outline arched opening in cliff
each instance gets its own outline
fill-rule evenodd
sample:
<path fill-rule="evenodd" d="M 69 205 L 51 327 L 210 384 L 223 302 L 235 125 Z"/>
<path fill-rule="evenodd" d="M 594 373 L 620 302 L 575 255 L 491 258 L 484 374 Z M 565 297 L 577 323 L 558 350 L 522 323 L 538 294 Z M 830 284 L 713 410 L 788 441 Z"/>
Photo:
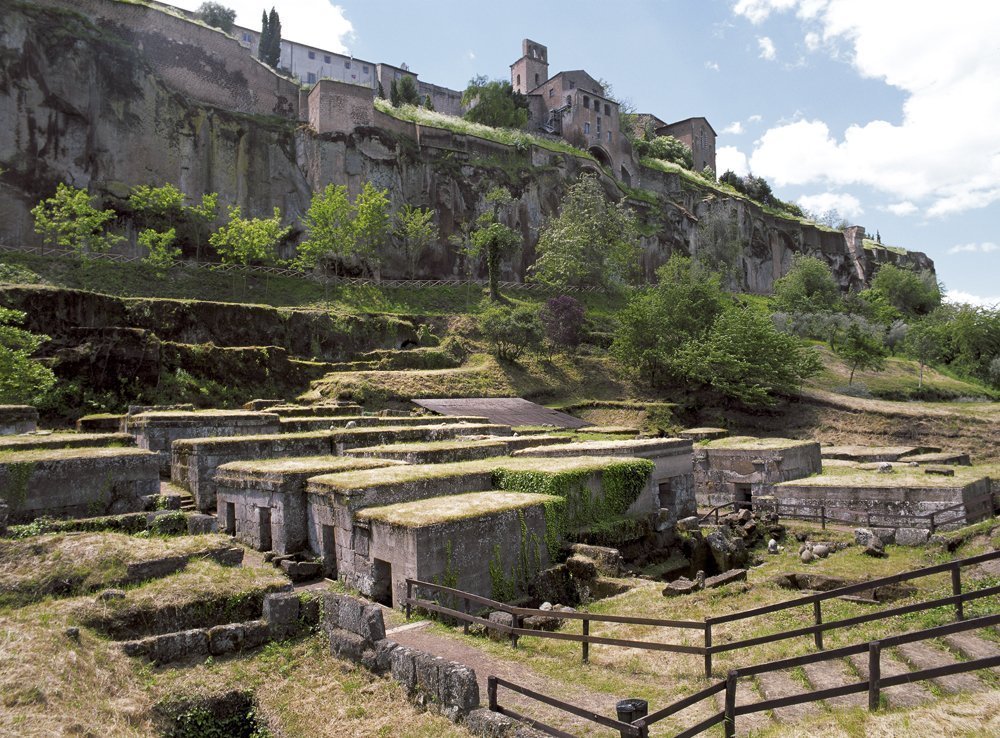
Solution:
<path fill-rule="evenodd" d="M 603 167 L 611 168 L 612 164 L 610 155 L 600 146 L 591 146 L 588 151 L 598 162 Z"/>

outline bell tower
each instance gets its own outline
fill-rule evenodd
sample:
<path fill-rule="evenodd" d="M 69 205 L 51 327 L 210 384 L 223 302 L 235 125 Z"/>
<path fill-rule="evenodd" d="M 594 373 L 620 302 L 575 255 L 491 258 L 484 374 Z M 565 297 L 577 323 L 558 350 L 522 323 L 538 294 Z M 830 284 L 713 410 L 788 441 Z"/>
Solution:
<path fill-rule="evenodd" d="M 511 66 L 511 83 L 514 91 L 524 94 L 529 93 L 548 80 L 548 70 L 547 47 L 525 38 L 522 42 L 522 57 Z"/>

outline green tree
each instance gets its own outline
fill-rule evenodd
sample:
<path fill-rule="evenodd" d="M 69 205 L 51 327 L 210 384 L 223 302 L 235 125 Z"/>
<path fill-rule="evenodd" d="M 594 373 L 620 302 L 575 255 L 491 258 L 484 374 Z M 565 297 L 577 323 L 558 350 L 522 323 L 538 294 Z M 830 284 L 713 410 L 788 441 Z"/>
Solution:
<path fill-rule="evenodd" d="M 407 261 L 409 276 L 414 279 L 416 270 L 416 262 L 421 252 L 438 240 L 439 234 L 438 226 L 434 223 L 434 210 L 405 205 L 403 209 L 397 214 L 394 233 Z"/>
<path fill-rule="evenodd" d="M 218 193 L 213 192 L 203 194 L 199 204 L 185 207 L 185 211 L 191 230 L 191 239 L 195 247 L 196 258 L 201 259 L 202 253 L 202 246 L 218 216 Z"/>
<path fill-rule="evenodd" d="M 491 301 L 501 301 L 499 289 L 499 275 L 502 258 L 512 252 L 523 242 L 519 233 L 502 222 L 501 216 L 514 201 L 513 195 L 504 187 L 494 187 L 486 195 L 487 210 L 478 217 L 475 230 L 470 235 L 473 256 L 485 256 L 489 281 L 489 293 Z"/>
<path fill-rule="evenodd" d="M 275 207 L 271 218 L 243 218 L 240 206 L 229 207 L 228 222 L 213 234 L 209 240 L 225 264 L 237 264 L 245 266 L 255 263 L 271 263 L 276 259 L 278 246 L 291 230 L 290 226 L 282 227 L 280 210 Z"/>
<path fill-rule="evenodd" d="M 386 99 L 386 94 L 383 85 L 379 80 L 377 88 L 377 97 L 381 99 Z"/>
<path fill-rule="evenodd" d="M 918 272 L 889 264 L 883 264 L 872 279 L 870 292 L 882 297 L 905 318 L 928 314 L 941 303 L 940 288 L 931 272 Z"/>
<path fill-rule="evenodd" d="M 669 380 L 683 376 L 676 363 L 677 353 L 686 342 L 703 338 L 728 302 L 718 275 L 700 268 L 687 257 L 675 254 L 657 273 L 658 283 L 634 296 L 618 316 L 619 327 L 610 351 L 623 367 L 643 377 L 653 386 L 658 386 Z"/>
<path fill-rule="evenodd" d="M 431 111 L 435 111 L 435 107 L 433 103 L 432 96 L 429 94 L 425 96 L 424 105 L 425 109 Z"/>
<path fill-rule="evenodd" d="M 462 97 L 462 103 L 468 110 L 463 117 L 468 120 L 493 127 L 520 129 L 524 127 L 528 120 L 528 102 L 526 96 L 514 91 L 510 82 L 503 80 L 489 80 L 484 76 L 477 76 L 470 81 Z"/>
<path fill-rule="evenodd" d="M 0 404 L 33 404 L 38 402 L 57 381 L 51 369 L 32 357 L 42 343 L 48 340 L 47 336 L 33 334 L 19 327 L 27 316 L 24 312 L 0 307 Z"/>
<path fill-rule="evenodd" d="M 838 310 L 841 306 L 841 298 L 840 291 L 828 263 L 815 257 L 796 254 L 791 267 L 787 274 L 775 282 L 773 302 L 778 309 L 794 313 L 811 313 Z"/>
<path fill-rule="evenodd" d="M 141 227 L 150 228 L 161 230 L 174 226 L 184 217 L 184 194 L 173 184 L 168 183 L 159 188 L 147 185 L 139 185 L 132 188 L 129 198 L 129 204 L 133 211 L 137 225 Z"/>
<path fill-rule="evenodd" d="M 343 260 L 353 255 L 355 250 L 355 242 L 353 230 L 353 208 L 349 200 L 347 186 L 328 184 L 323 190 L 314 194 L 309 208 L 303 220 L 307 239 L 298 246 L 296 262 L 300 268 L 311 269 L 334 259 Z"/>
<path fill-rule="evenodd" d="M 918 388 L 922 388 L 924 369 L 927 365 L 939 359 L 946 344 L 947 325 L 929 317 L 910 326 L 903 343 L 905 352 L 916 359 L 919 365 L 919 371 Z"/>
<path fill-rule="evenodd" d="M 45 244 L 55 248 L 72 250 L 80 257 L 87 258 L 89 254 L 107 252 L 117 243 L 123 240 L 121 236 L 109 233 L 106 227 L 116 219 L 114 210 L 97 210 L 92 204 L 88 191 L 60 183 L 52 197 L 40 201 L 32 210 L 35 231 L 42 237 Z"/>
<path fill-rule="evenodd" d="M 586 173 L 569 187 L 560 204 L 559 214 L 546 222 L 541 231 L 537 247 L 538 258 L 531 268 L 531 276 L 533 280 L 559 288 L 571 286 L 598 286 L 606 288 L 623 285 L 635 276 L 639 259 L 638 226 L 634 212 L 622 201 L 615 203 L 609 202 L 596 176 Z"/>
<path fill-rule="evenodd" d="M 686 342 L 678 352 L 677 367 L 689 380 L 702 383 L 749 406 L 773 405 L 777 393 L 790 393 L 799 387 L 804 379 L 818 372 L 823 367 L 815 351 L 801 340 L 778 331 L 768 316 L 752 308 L 729 307 L 714 321 L 704 340 Z"/>
<path fill-rule="evenodd" d="M 397 80 L 393 79 L 390 85 L 389 99 L 392 106 L 395 107 L 400 107 L 401 101 Z"/>
<path fill-rule="evenodd" d="M 216 2 L 203 2 L 199 7 L 196 12 L 197 17 L 209 26 L 217 28 L 228 34 L 232 32 L 236 16 L 236 11 Z"/>
<path fill-rule="evenodd" d="M 164 272 L 176 264 L 180 257 L 182 251 L 173 245 L 176 238 L 176 232 L 174 227 L 162 232 L 149 228 L 140 232 L 137 238 L 139 245 L 146 249 L 147 255 L 143 258 L 143 262 L 152 267 L 158 272 Z"/>
<path fill-rule="evenodd" d="M 417 106 L 421 103 L 420 97 L 415 79 L 409 75 L 405 75 L 398 80 L 397 90 L 399 97 L 399 104 L 405 104 Z"/>
<path fill-rule="evenodd" d="M 853 384 L 853 378 L 857 370 L 883 371 L 887 351 L 880 337 L 856 321 L 849 325 L 843 337 L 833 346 L 834 352 L 843 358 L 850 367 L 849 385 Z"/>
<path fill-rule="evenodd" d="M 262 11 L 262 27 L 258 50 L 258 57 L 260 61 L 276 69 L 280 60 L 281 46 L 281 25 L 279 16 L 273 6 L 269 13 Z"/>
<path fill-rule="evenodd" d="M 362 192 L 356 197 L 354 205 L 353 236 L 356 253 L 367 262 L 372 273 L 378 277 L 384 249 L 389 240 L 391 231 L 390 204 L 387 190 L 379 189 L 369 181 L 365 183 Z"/>
<path fill-rule="evenodd" d="M 485 338 L 491 343 L 494 352 L 499 358 L 515 361 L 526 351 L 535 350 L 540 344 L 542 331 L 537 312 L 531 307 L 523 305 L 514 308 L 504 305 L 493 305 L 484 310 L 479 318 L 479 326 Z"/>

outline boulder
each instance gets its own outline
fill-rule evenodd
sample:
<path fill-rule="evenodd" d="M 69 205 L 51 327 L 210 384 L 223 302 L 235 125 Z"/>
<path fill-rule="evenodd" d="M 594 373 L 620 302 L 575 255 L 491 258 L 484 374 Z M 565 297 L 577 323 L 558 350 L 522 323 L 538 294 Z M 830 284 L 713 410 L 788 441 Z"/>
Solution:
<path fill-rule="evenodd" d="M 747 581 L 747 569 L 734 569 L 715 576 L 706 578 L 703 585 L 705 589 L 717 588 L 735 582 Z"/>
<path fill-rule="evenodd" d="M 574 554 L 567 559 L 565 563 L 569 572 L 574 579 L 591 580 L 596 579 L 598 575 L 598 567 L 596 562 L 591 558 L 578 554 Z"/>
<path fill-rule="evenodd" d="M 750 558 L 749 552 L 743 539 L 722 526 L 710 532 L 705 539 L 710 553 L 718 571 L 724 572 L 734 568 L 746 568 Z"/>
<path fill-rule="evenodd" d="M 682 577 L 672 582 L 668 583 L 662 592 L 663 596 L 675 596 L 693 593 L 699 589 L 698 583 L 687 578 Z"/>
<path fill-rule="evenodd" d="M 820 558 L 825 558 L 830 554 L 830 549 L 828 546 L 821 544 L 814 546 L 812 550 L 814 555 Z"/>
<path fill-rule="evenodd" d="M 929 529 L 921 528 L 899 528 L 896 532 L 895 541 L 897 545 L 904 546 L 919 546 L 927 543 L 930 537 L 930 533 Z"/>
<path fill-rule="evenodd" d="M 569 547 L 573 555 L 578 554 L 589 559 L 595 563 L 598 573 L 607 576 L 620 576 L 625 569 L 625 563 L 620 551 L 614 548 L 589 545 L 577 543 Z"/>

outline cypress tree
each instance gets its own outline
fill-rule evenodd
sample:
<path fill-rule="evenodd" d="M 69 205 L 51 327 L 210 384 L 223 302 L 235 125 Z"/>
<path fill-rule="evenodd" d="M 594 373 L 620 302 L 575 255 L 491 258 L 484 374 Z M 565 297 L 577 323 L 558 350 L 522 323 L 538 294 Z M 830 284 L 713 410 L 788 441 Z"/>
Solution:
<path fill-rule="evenodd" d="M 269 40 L 268 56 L 264 61 L 273 68 L 277 68 L 280 59 L 281 41 L 281 25 L 279 16 L 274 7 L 271 8 L 268 18 Z"/>
<path fill-rule="evenodd" d="M 268 17 L 266 11 L 262 11 L 262 20 L 261 33 L 258 48 L 258 59 L 266 63 L 267 56 L 270 45 L 270 39 L 271 35 L 269 25 Z"/>
<path fill-rule="evenodd" d="M 398 85 L 395 79 L 391 82 L 390 89 L 389 98 L 391 103 L 393 107 L 399 107 L 400 103 L 400 97 Z"/>

